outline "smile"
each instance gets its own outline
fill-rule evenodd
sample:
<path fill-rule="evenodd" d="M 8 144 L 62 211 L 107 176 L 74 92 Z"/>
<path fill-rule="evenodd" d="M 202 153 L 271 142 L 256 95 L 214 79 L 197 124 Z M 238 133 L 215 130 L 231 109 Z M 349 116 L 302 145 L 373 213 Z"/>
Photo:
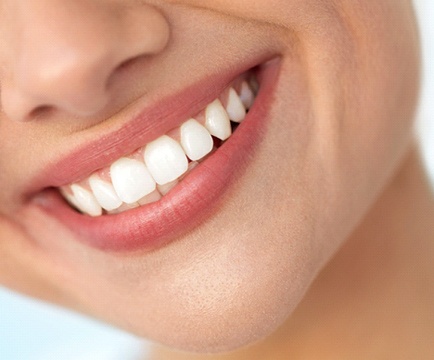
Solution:
<path fill-rule="evenodd" d="M 190 89 L 160 102 L 168 106 L 161 108 L 157 103 L 147 110 L 143 111 L 125 127 L 78 149 L 43 172 L 41 180 L 37 179 L 36 184 L 51 182 L 29 206 L 37 211 L 42 211 L 62 224 L 74 234 L 76 239 L 88 246 L 101 250 L 118 252 L 140 250 L 151 251 L 179 238 L 204 222 L 219 210 L 227 191 L 240 181 L 260 146 L 270 120 L 270 111 L 280 71 L 280 58 L 274 58 L 234 74 L 230 72 L 215 77 L 216 82 L 200 82 Z M 89 152 L 95 152 L 99 153 L 87 162 Z M 121 141 L 122 146 L 107 146 L 107 140 L 117 145 Z M 207 83 L 214 84 L 204 91 L 202 85 Z M 186 101 L 194 106 L 192 111 L 186 108 Z"/>
<path fill-rule="evenodd" d="M 107 214 L 116 214 L 158 201 L 167 194 L 199 164 L 214 152 L 231 136 L 237 125 L 244 121 L 249 109 L 253 106 L 258 89 L 258 85 L 254 73 L 250 71 L 237 78 L 218 98 L 214 100 L 195 116 L 185 121 L 179 126 L 126 156 L 121 157 L 110 165 L 95 172 L 83 180 L 61 187 L 60 191 L 69 204 L 84 214 L 92 216 L 99 216 Z"/>

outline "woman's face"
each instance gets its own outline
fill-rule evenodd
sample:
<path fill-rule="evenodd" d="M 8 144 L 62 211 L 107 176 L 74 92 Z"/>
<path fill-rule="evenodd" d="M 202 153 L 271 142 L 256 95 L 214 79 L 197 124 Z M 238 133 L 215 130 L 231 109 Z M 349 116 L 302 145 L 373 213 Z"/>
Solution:
<path fill-rule="evenodd" d="M 82 311 L 155 341 L 186 350 L 215 351 L 232 349 L 269 334 L 291 314 L 319 270 L 355 227 L 379 193 L 407 149 L 418 81 L 417 37 L 410 0 L 214 0 L 210 1 L 56 0 L 0 0 L 0 82 L 1 86 L 0 145 L 0 211 L 2 224 L 0 280 L 11 288 Z M 87 214 L 81 214 L 64 200 L 66 196 Z M 237 127 L 229 127 L 228 118 L 244 121 Z M 96 203 L 98 195 L 106 200 L 106 211 Z M 251 106 L 244 119 L 244 107 Z"/>

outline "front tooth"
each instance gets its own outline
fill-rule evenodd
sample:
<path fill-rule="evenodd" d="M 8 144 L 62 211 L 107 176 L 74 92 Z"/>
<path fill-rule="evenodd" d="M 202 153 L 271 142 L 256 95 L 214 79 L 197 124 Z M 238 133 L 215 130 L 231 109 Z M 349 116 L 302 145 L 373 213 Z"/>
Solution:
<path fill-rule="evenodd" d="M 213 146 L 213 141 L 211 136 L 207 129 L 194 119 L 190 119 L 183 124 L 180 129 L 181 137 L 181 144 L 187 156 L 192 160 L 198 160 L 208 154 L 212 150 Z"/>
<path fill-rule="evenodd" d="M 156 182 L 160 185 L 168 183 L 176 179 L 186 172 L 188 167 L 188 160 L 181 146 L 178 142 L 166 135 L 163 135 L 146 146 L 144 154 L 145 163 Z"/>
<path fill-rule="evenodd" d="M 92 193 L 79 185 L 73 184 L 71 186 L 71 190 L 75 199 L 77 208 L 82 212 L 92 216 L 98 216 L 102 215 L 102 209 Z"/>
<path fill-rule="evenodd" d="M 230 88 L 228 98 L 228 102 L 226 108 L 228 114 L 230 119 L 231 120 L 235 122 L 239 123 L 243 121 L 246 115 L 246 110 L 240 98 L 236 92 L 233 88 Z"/>
<path fill-rule="evenodd" d="M 242 102 L 246 109 L 250 109 L 254 102 L 255 97 L 253 92 L 250 87 L 246 81 L 243 81 L 241 87 L 240 94 L 240 98 Z"/>
<path fill-rule="evenodd" d="M 121 158 L 111 165 L 110 169 L 110 173 L 114 189 L 121 200 L 130 205 L 155 190 L 156 184 L 144 163 L 135 159 L 125 158 Z"/>
<path fill-rule="evenodd" d="M 98 175 L 92 175 L 89 179 L 89 184 L 96 199 L 103 209 L 110 211 L 118 208 L 122 204 L 122 200 L 118 196 L 112 184 L 102 180 Z"/>
<path fill-rule="evenodd" d="M 205 114 L 206 120 L 205 126 L 210 133 L 214 136 L 222 140 L 225 140 L 230 137 L 231 133 L 231 127 L 229 118 L 227 113 L 219 99 L 217 99 L 210 104 L 206 108 Z"/>

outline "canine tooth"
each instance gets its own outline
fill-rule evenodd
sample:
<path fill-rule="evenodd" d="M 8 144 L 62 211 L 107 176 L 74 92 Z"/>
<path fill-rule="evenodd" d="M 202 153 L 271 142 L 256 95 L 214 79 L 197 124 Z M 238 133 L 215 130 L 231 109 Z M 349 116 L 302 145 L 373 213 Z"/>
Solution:
<path fill-rule="evenodd" d="M 230 137 L 231 133 L 231 127 L 229 118 L 227 113 L 219 99 L 217 99 L 209 104 L 206 108 L 205 114 L 206 120 L 205 126 L 210 133 L 212 135 L 222 140 L 225 140 Z"/>
<path fill-rule="evenodd" d="M 181 144 L 187 156 L 192 160 L 198 160 L 208 154 L 212 149 L 213 145 L 213 141 L 211 136 L 207 129 L 194 119 L 191 119 L 182 124 L 180 129 L 181 137 Z"/>
<path fill-rule="evenodd" d="M 186 171 L 188 167 L 188 160 L 181 146 L 178 142 L 166 135 L 163 135 L 146 146 L 144 154 L 145 163 L 157 184 L 162 185 L 170 182 L 176 179 Z"/>
<path fill-rule="evenodd" d="M 91 216 L 98 216 L 102 215 L 102 209 L 92 193 L 79 185 L 73 184 L 71 186 L 71 190 L 75 199 L 77 208 L 81 211 Z"/>
<path fill-rule="evenodd" d="M 111 164 L 110 171 L 113 186 L 117 194 L 122 201 L 128 204 L 132 204 L 156 189 L 156 184 L 154 180 L 143 162 L 135 159 L 126 158 L 122 158 Z"/>
<path fill-rule="evenodd" d="M 242 102 L 246 109 L 250 109 L 254 102 L 255 97 L 253 92 L 252 90 L 246 81 L 243 81 L 241 85 L 240 96 L 240 98 Z"/>
<path fill-rule="evenodd" d="M 122 205 L 122 200 L 118 196 L 112 184 L 102 180 L 100 177 L 94 174 L 89 179 L 89 185 L 96 199 L 103 209 L 109 211 L 113 210 L 117 208 Z"/>
<path fill-rule="evenodd" d="M 240 98 L 236 92 L 233 88 L 230 88 L 228 96 L 228 102 L 226 108 L 226 110 L 229 116 L 229 119 L 235 122 L 239 123 L 243 121 L 246 115 L 246 110 Z"/>

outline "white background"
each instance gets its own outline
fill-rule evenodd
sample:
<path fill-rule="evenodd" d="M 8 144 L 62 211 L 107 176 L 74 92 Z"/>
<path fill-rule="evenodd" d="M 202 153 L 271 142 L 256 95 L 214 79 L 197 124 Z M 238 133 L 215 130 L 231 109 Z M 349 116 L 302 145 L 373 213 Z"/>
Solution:
<path fill-rule="evenodd" d="M 126 334 L 86 319 L 72 313 L 30 300 L 0 289 L 0 360 L 125 360 L 134 359 L 139 340 Z M 422 146 L 428 169 L 434 179 L 434 122 L 433 118 L 434 108 L 434 25 L 434 0 L 416 0 L 416 5 L 421 21 L 425 63 L 422 101 L 419 113 L 418 132 L 422 139 Z"/>

